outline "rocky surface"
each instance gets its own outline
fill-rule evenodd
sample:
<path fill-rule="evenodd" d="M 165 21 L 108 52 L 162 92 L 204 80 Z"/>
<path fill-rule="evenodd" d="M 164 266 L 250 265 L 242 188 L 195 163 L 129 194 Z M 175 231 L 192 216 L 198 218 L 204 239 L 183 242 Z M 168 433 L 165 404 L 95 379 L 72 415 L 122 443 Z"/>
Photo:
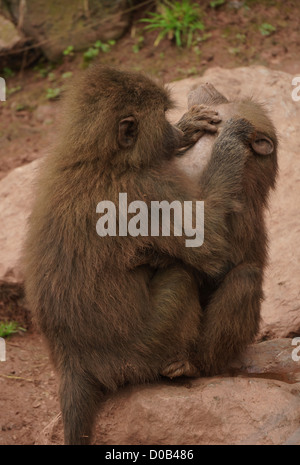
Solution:
<path fill-rule="evenodd" d="M 187 379 L 169 381 L 138 387 L 131 387 L 121 390 L 115 395 L 109 397 L 104 403 L 98 416 L 94 440 L 94 444 L 125 445 L 207 445 L 238 445 L 249 444 L 253 445 L 300 444 L 300 382 L 300 362 L 293 361 L 291 339 L 280 339 L 253 345 L 233 365 L 236 371 L 235 377 L 229 375 L 191 380 Z M 37 440 L 37 444 L 62 444 L 63 438 L 61 415 L 57 415 L 41 432 Z M 287 382 L 287 373 L 294 372 L 294 379 Z"/>

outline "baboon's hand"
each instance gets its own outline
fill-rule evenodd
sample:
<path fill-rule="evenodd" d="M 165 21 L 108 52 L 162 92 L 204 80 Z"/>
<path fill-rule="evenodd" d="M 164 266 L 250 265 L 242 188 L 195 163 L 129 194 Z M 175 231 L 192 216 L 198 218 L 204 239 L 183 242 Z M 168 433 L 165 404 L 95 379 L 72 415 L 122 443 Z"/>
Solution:
<path fill-rule="evenodd" d="M 213 110 L 209 107 L 204 105 L 193 105 L 186 114 L 185 113 L 176 125 L 177 128 L 181 130 L 183 134 L 180 146 L 180 148 L 185 147 L 189 147 L 193 145 L 205 132 L 216 133 L 218 130 L 217 124 L 220 123 L 221 119 L 218 114 L 218 112 Z"/>

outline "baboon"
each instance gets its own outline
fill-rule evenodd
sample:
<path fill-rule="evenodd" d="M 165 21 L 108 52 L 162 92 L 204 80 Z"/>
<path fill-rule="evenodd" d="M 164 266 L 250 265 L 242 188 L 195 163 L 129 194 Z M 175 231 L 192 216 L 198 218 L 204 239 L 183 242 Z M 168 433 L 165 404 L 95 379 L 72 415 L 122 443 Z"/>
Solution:
<path fill-rule="evenodd" d="M 189 93 L 188 100 L 188 107 L 198 104 L 211 105 L 218 113 L 221 118 L 221 135 L 206 134 L 186 153 L 176 160 L 176 165 L 191 178 L 199 178 L 199 173 L 203 173 L 200 183 L 205 182 L 206 174 L 205 167 L 209 161 L 217 137 L 222 138 L 222 126 L 226 127 L 228 140 L 228 150 L 233 152 L 239 149 L 235 144 L 236 133 L 236 118 L 243 117 L 255 127 L 255 136 L 250 143 L 253 155 L 248 157 L 245 165 L 241 191 L 238 197 L 240 207 L 227 216 L 227 241 L 230 246 L 230 263 L 225 273 L 217 276 L 210 276 L 205 273 L 197 272 L 199 287 L 199 295 L 202 312 L 201 329 L 194 362 L 202 373 L 213 374 L 226 367 L 226 363 L 254 340 L 259 328 L 261 302 L 263 297 L 262 283 L 267 259 L 267 235 L 264 218 L 264 210 L 267 205 L 269 190 L 274 188 L 277 174 L 277 149 L 278 143 L 275 128 L 266 111 L 262 105 L 250 99 L 234 102 L 230 102 L 210 84 L 204 84 Z M 229 131 L 226 121 L 233 118 Z M 177 373 L 184 372 L 184 366 Z"/>
<path fill-rule="evenodd" d="M 73 86 L 66 97 L 60 128 L 55 147 L 45 159 L 36 185 L 36 199 L 30 219 L 24 254 L 25 286 L 27 298 L 36 320 L 48 343 L 51 356 L 60 376 L 59 392 L 66 444 L 90 444 L 96 408 L 104 395 L 128 383 L 140 383 L 157 379 L 161 373 L 176 375 L 176 366 L 182 361 L 185 374 L 194 375 L 198 368 L 189 363 L 190 354 L 197 353 L 201 310 L 196 272 L 213 280 L 225 274 L 232 264 L 232 248 L 228 240 L 228 215 L 239 207 L 237 197 L 241 195 L 245 163 L 252 154 L 249 146 L 256 133 L 254 126 L 244 119 L 228 122 L 214 144 L 209 162 L 201 176 L 201 184 L 193 181 L 175 166 L 173 161 L 177 152 L 208 130 L 215 131 L 219 118 L 214 110 L 193 107 L 176 128 L 167 121 L 165 113 L 172 105 L 168 91 L 141 74 L 122 71 L 99 65 L 88 70 Z M 127 193 L 128 201 L 142 200 L 150 207 L 151 201 L 180 201 L 205 200 L 205 241 L 201 247 L 185 247 L 186 235 L 154 236 L 107 235 L 100 238 L 96 231 L 97 215 L 96 208 L 99 201 L 108 200 L 119 208 L 119 193 Z M 156 267 L 142 261 L 148 254 L 157 256 L 161 262 L 170 260 L 168 267 Z"/>

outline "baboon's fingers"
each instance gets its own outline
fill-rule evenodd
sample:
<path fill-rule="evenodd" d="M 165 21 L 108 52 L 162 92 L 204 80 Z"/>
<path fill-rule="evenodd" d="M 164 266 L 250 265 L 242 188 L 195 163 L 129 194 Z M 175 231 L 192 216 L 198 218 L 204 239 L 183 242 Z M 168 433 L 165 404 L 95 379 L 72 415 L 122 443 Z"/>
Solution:
<path fill-rule="evenodd" d="M 195 126 L 195 130 L 196 128 L 201 132 L 208 132 L 215 133 L 218 131 L 218 127 L 214 124 L 208 121 L 201 121 L 196 124 Z"/>
<path fill-rule="evenodd" d="M 202 130 L 208 131 L 209 132 L 216 133 L 218 131 L 218 127 L 214 124 L 210 122 L 203 121 L 202 124 Z"/>
<path fill-rule="evenodd" d="M 198 120 L 210 120 L 215 122 L 218 123 L 222 120 L 221 119 L 218 112 L 204 105 L 195 105 L 189 110 L 193 116 L 193 119 Z"/>

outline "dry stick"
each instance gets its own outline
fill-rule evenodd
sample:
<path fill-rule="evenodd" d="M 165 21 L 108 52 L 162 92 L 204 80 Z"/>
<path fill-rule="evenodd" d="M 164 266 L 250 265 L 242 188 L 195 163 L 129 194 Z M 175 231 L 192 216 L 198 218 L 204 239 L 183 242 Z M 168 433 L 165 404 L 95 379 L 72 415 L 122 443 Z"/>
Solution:
<path fill-rule="evenodd" d="M 34 380 L 33 379 L 29 379 L 22 377 L 15 376 L 9 375 L 5 375 L 0 373 L 0 377 L 2 377 L 10 379 L 22 380 L 30 382 L 34 382 Z"/>
<path fill-rule="evenodd" d="M 17 26 L 18 30 L 22 30 L 24 21 L 24 18 L 26 6 L 26 0 L 21 0 L 19 6 L 19 17 L 18 24 Z"/>
<path fill-rule="evenodd" d="M 83 0 L 85 13 L 88 18 L 90 18 L 90 14 L 88 0 Z"/>

